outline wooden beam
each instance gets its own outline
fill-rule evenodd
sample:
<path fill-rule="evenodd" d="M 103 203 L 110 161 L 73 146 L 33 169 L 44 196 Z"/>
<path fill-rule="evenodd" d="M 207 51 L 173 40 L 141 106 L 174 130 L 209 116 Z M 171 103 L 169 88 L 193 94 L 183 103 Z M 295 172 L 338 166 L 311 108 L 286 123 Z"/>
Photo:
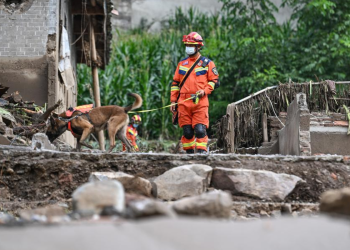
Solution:
<path fill-rule="evenodd" d="M 101 106 L 100 97 L 100 91 L 98 73 L 98 69 L 95 63 L 93 63 L 97 61 L 97 56 L 95 40 L 94 26 L 92 24 L 93 19 L 92 21 L 90 18 L 90 32 L 91 38 L 90 43 L 91 47 L 92 65 L 93 86 L 95 103 L 96 108 Z M 105 151 L 105 140 L 103 131 L 99 131 L 101 132 L 98 132 L 98 137 L 99 141 L 100 149 L 101 150 Z"/>
<path fill-rule="evenodd" d="M 263 142 L 268 142 L 268 136 L 267 121 L 267 115 L 268 114 L 264 113 L 262 115 L 262 120 L 263 136 Z"/>
<path fill-rule="evenodd" d="M 234 118 L 235 104 L 233 103 L 228 105 L 226 114 L 228 115 L 228 120 L 227 118 L 228 123 L 227 128 L 228 131 L 225 138 L 227 147 L 227 153 L 234 153 L 235 151 L 235 147 L 234 142 L 235 138 L 234 123 Z"/>

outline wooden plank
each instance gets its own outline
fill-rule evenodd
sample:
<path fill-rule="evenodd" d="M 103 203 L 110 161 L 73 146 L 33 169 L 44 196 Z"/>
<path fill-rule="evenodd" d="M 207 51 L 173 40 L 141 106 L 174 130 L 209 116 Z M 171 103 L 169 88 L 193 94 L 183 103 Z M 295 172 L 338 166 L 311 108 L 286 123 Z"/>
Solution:
<path fill-rule="evenodd" d="M 226 115 L 227 113 L 228 118 L 227 121 L 228 121 L 226 138 L 225 139 L 227 147 L 227 152 L 230 153 L 234 153 L 235 151 L 235 147 L 234 142 L 235 138 L 234 123 L 234 116 L 235 106 L 237 106 L 233 103 L 228 105 Z"/>
<path fill-rule="evenodd" d="M 264 142 L 268 142 L 268 136 L 267 121 L 267 114 L 265 113 L 264 112 L 262 116 L 262 120 L 263 136 L 263 140 Z"/>
<path fill-rule="evenodd" d="M 95 103 L 96 107 L 100 107 L 101 106 L 100 97 L 100 91 L 98 73 L 98 69 L 94 62 L 98 61 L 97 60 L 97 54 L 95 41 L 94 26 L 92 25 L 93 21 L 90 21 L 90 30 L 91 38 L 90 42 L 92 50 L 91 52 L 92 60 L 92 66 L 93 86 Z M 98 136 L 100 149 L 101 150 L 105 151 L 105 140 L 103 131 L 99 131 L 101 132 L 98 132 Z"/>

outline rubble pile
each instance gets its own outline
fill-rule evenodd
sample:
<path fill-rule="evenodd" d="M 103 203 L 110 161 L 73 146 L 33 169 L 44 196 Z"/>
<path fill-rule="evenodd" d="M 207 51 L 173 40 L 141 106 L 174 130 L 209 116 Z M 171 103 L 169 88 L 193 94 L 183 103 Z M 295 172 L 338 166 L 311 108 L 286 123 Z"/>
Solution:
<path fill-rule="evenodd" d="M 6 94 L 9 88 L 0 84 L 0 145 L 28 146 L 31 144 L 32 136 L 37 133 L 46 131 L 46 121 L 53 110 L 60 106 L 60 101 L 52 107 L 46 109 L 46 108 L 36 105 L 34 101 L 24 101 L 22 97 L 18 91 L 13 92 L 10 94 Z"/>

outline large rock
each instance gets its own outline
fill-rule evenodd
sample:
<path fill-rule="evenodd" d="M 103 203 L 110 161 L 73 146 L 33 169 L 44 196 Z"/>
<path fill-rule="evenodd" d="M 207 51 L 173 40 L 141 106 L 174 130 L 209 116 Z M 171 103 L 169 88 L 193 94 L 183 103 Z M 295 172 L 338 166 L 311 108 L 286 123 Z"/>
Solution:
<path fill-rule="evenodd" d="M 185 197 L 198 195 L 206 191 L 208 184 L 208 180 L 210 180 L 211 171 L 211 167 L 205 165 L 197 164 L 192 165 L 186 165 L 174 168 L 168 171 L 154 179 L 154 183 L 156 184 L 157 192 L 157 197 L 164 200 L 176 200 Z"/>
<path fill-rule="evenodd" d="M 120 181 L 119 182 L 123 185 L 125 192 L 130 193 L 134 193 L 142 195 L 149 197 L 151 196 L 152 188 L 151 182 L 141 177 L 137 177 L 121 172 L 92 172 L 89 178 L 90 183 L 92 181 L 114 180 Z"/>
<path fill-rule="evenodd" d="M 296 176 L 285 174 L 279 174 L 269 171 L 238 169 L 232 169 L 219 167 L 213 170 L 212 185 L 215 189 L 228 190 L 234 195 L 242 195 L 266 200 L 283 201 L 294 189 L 297 183 L 304 180 Z"/>
<path fill-rule="evenodd" d="M 73 210 L 83 216 L 90 216 L 94 214 L 99 214 L 106 208 L 110 208 L 120 213 L 124 212 L 125 206 L 125 196 L 124 189 L 121 183 L 117 181 L 112 181 L 110 180 L 108 181 L 92 182 L 84 184 L 75 190 L 72 195 Z"/>
<path fill-rule="evenodd" d="M 350 188 L 342 188 L 344 189 L 336 190 L 331 190 L 327 191 L 321 195 L 320 207 L 320 211 L 323 212 L 338 214 L 346 215 L 350 216 Z"/>
<path fill-rule="evenodd" d="M 201 194 L 201 195 L 193 197 L 188 197 L 174 202 L 173 208 L 178 214 L 200 216 L 212 217 L 223 218 L 230 218 L 231 214 L 232 204 L 232 199 L 230 194 L 222 191 L 212 191 L 210 192 Z"/>

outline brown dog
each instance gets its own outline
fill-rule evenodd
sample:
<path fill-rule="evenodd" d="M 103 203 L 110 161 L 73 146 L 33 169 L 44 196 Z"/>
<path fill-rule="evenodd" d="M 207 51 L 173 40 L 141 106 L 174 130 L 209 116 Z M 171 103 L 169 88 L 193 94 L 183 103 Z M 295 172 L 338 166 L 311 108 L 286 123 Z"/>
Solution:
<path fill-rule="evenodd" d="M 80 149 L 80 144 L 85 145 L 84 140 L 93 132 L 97 132 L 103 130 L 108 129 L 108 133 L 110 142 L 110 147 L 108 152 L 111 152 L 115 146 L 115 136 L 117 135 L 120 140 L 126 145 L 128 152 L 132 151 L 133 147 L 127 139 L 126 136 L 126 131 L 129 120 L 128 112 L 142 106 L 142 99 L 138 94 L 130 93 L 135 99 L 134 103 L 130 106 L 126 107 L 114 106 L 105 106 L 94 108 L 87 114 L 84 114 L 78 110 L 74 111 L 71 117 L 67 117 L 65 112 L 58 115 L 53 113 L 50 119 L 50 123 L 47 129 L 46 134 L 51 142 L 53 141 L 65 132 L 68 128 L 68 122 L 71 118 L 71 125 L 72 129 L 77 136 L 78 142 L 77 148 Z"/>

